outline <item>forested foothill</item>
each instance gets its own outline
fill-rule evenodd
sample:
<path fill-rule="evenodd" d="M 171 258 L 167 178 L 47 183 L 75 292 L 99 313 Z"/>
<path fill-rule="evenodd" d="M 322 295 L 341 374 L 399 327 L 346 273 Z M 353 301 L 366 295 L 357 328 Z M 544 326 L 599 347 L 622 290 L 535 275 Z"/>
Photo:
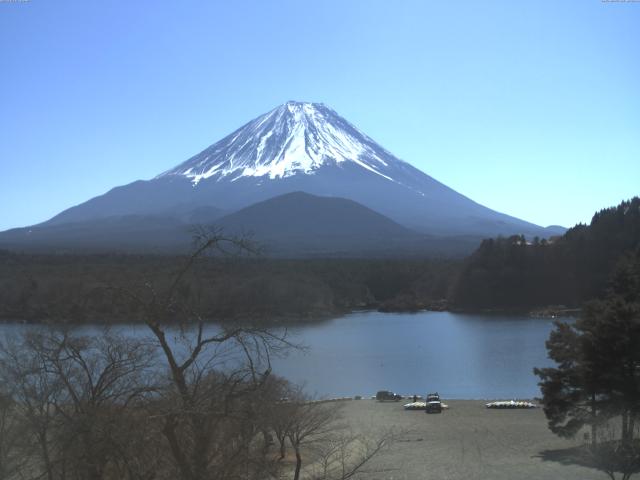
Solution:
<path fill-rule="evenodd" d="M 240 321 L 263 322 L 307 321 L 361 309 L 413 310 L 441 305 L 458 267 L 456 260 L 415 260 L 369 259 L 284 260 L 255 257 L 218 258 L 204 258 L 190 271 L 180 293 L 211 321 L 226 322 Z M 0 317 L 7 320 L 24 320 L 34 322 L 135 322 L 140 314 L 135 305 L 124 303 L 113 296 L 115 289 L 148 283 L 162 284 L 168 280 L 183 263 L 184 257 L 173 256 L 16 254 L 5 252 L 0 257 Z"/>
<path fill-rule="evenodd" d="M 210 321 L 268 323 L 311 321 L 362 309 L 377 309 L 383 311 L 452 310 L 475 311 L 529 311 L 551 307 L 551 312 L 564 308 L 580 308 L 586 301 L 603 295 L 609 277 L 618 263 L 624 261 L 624 255 L 640 248 L 640 199 L 636 197 L 595 214 L 590 225 L 578 224 L 559 237 L 543 239 L 514 236 L 484 240 L 476 251 L 466 259 L 436 258 L 410 259 L 377 258 L 277 259 L 256 254 L 207 257 L 191 269 L 180 293 Z M 135 307 L 114 297 L 115 290 L 151 282 L 161 285 L 183 264 L 185 256 L 115 254 L 89 255 L 20 253 L 4 251 L 0 253 L 0 319 L 39 322 L 136 322 L 140 313 Z"/>
<path fill-rule="evenodd" d="M 581 307 L 586 301 L 601 296 L 604 292 L 609 278 L 618 263 L 625 260 L 625 254 L 634 252 L 640 245 L 640 198 L 636 197 L 615 207 L 601 210 L 594 215 L 590 225 L 580 224 L 570 229 L 562 236 L 547 240 L 534 238 L 530 240 L 520 236 L 484 240 L 480 246 L 464 263 L 459 273 L 458 279 L 450 294 L 450 302 L 460 309 L 527 310 L 551 305 L 573 307 Z"/>

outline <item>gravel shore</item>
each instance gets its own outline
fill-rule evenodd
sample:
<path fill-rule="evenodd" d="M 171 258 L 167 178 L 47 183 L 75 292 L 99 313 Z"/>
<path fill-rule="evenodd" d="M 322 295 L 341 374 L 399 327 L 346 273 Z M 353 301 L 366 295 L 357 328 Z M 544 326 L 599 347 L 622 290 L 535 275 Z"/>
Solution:
<path fill-rule="evenodd" d="M 559 461 L 565 451 L 580 444 L 580 438 L 572 441 L 559 438 L 549 431 L 542 409 L 520 410 L 497 410 L 485 409 L 485 401 L 443 400 L 451 407 L 442 414 L 426 414 L 422 411 L 404 411 L 402 402 L 377 402 L 373 400 L 357 400 L 346 402 L 342 411 L 345 420 L 354 431 L 371 432 L 393 429 L 403 432 L 392 446 L 374 459 L 358 478 L 376 480 L 431 480 L 478 479 L 489 480 L 545 479 L 584 480 L 607 478 L 602 472 L 572 464 Z"/>

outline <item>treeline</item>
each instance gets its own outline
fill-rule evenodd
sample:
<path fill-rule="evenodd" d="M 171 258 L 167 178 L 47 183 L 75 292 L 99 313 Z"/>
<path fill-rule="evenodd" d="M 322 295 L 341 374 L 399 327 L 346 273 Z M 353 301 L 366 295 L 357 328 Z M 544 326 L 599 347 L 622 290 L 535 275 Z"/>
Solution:
<path fill-rule="evenodd" d="M 450 299 L 456 307 L 468 309 L 527 309 L 551 305 L 581 306 L 585 301 L 602 295 L 612 271 L 625 254 L 632 252 L 640 246 L 640 198 L 636 197 L 615 207 L 602 210 L 594 215 L 590 225 L 581 224 L 567 231 L 565 235 L 547 241 L 538 239 L 529 242 L 522 236 L 484 240 L 476 252 L 465 261 L 457 281 L 452 288 Z"/>
<path fill-rule="evenodd" d="M 640 247 L 640 198 L 633 199 L 596 213 L 589 225 L 579 224 L 561 236 L 549 240 L 516 236 L 484 240 L 468 259 L 275 259 L 251 255 L 203 258 L 189 273 L 182 286 L 181 295 L 208 320 L 220 322 L 250 321 L 256 323 L 312 320 L 362 309 L 378 309 L 382 311 L 416 311 L 422 309 L 521 311 L 554 306 L 580 307 L 586 300 L 603 295 L 607 279 L 624 254 Z M 114 298 L 113 291 L 151 283 L 164 286 L 184 265 L 188 257 L 155 255 L 61 255 L 0 252 L 0 319 L 58 323 L 135 322 L 141 314 L 134 306 Z"/>
<path fill-rule="evenodd" d="M 458 270 L 459 261 L 427 259 L 418 260 L 396 259 L 343 259 L 281 260 L 256 257 L 235 257 L 231 258 L 204 258 L 190 270 L 181 287 L 181 294 L 209 320 L 222 322 L 244 320 L 255 322 L 272 321 L 303 321 L 363 309 L 376 309 L 400 311 L 442 307 Z M 99 255 L 45 255 L 4 253 L 0 254 L 0 319 L 58 323 L 63 322 L 130 322 L 139 320 L 140 313 L 135 306 L 114 298 L 114 291 L 150 283 L 164 286 L 185 263 L 186 258 L 175 256 Z"/>

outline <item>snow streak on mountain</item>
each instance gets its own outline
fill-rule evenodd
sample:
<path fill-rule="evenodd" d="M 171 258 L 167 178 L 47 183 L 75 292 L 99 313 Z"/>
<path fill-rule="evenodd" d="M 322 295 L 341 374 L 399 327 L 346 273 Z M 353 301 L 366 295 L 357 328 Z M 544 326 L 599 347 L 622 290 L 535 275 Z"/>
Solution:
<path fill-rule="evenodd" d="M 298 174 L 314 174 L 321 166 L 338 165 L 344 162 L 353 163 L 375 174 L 392 181 L 393 170 L 390 161 L 403 163 L 331 109 L 322 104 L 295 102 L 290 101 L 255 119 L 180 165 L 158 176 L 181 175 L 187 177 L 196 185 L 202 180 L 214 177 L 218 180 L 224 178 L 233 181 L 243 177 L 267 177 L 271 179 L 285 178 Z"/>
<path fill-rule="evenodd" d="M 484 207 L 431 177 L 410 164 L 395 157 L 331 109 L 320 103 L 288 102 L 253 120 L 186 161 L 150 180 L 140 180 L 118 187 L 62 212 L 41 225 L 47 227 L 86 223 L 87 227 L 96 224 L 120 225 L 117 219 L 134 223 L 150 217 L 168 222 L 198 223 L 209 224 L 257 203 L 296 192 L 301 192 L 322 198 L 341 198 L 351 200 L 415 232 L 426 235 L 491 237 L 497 235 L 524 234 L 543 237 L 548 235 L 544 228 Z M 160 235 L 158 225 L 149 226 L 145 234 L 152 239 Z M 327 206 L 330 202 L 322 202 L 338 221 L 342 212 Z M 287 197 L 293 204 L 299 196 Z M 276 209 L 280 202 L 266 204 Z M 256 225 L 246 225 L 248 231 Z"/>

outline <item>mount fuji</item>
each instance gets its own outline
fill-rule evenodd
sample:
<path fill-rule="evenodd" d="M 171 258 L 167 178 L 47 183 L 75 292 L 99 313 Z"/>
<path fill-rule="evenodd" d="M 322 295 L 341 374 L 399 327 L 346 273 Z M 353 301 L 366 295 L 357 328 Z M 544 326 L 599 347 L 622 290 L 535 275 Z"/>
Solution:
<path fill-rule="evenodd" d="M 320 103 L 288 102 L 253 120 L 184 162 L 150 180 L 138 181 L 119 187 L 64 211 L 44 223 L 25 229 L 16 229 L 0 234 L 0 243 L 33 242 L 46 243 L 47 232 L 57 231 L 57 245 L 64 245 L 64 231 L 75 231 L 75 241 L 82 226 L 113 225 L 115 229 L 128 219 L 144 225 L 150 222 L 155 225 L 152 237 L 158 241 L 158 223 L 169 229 L 195 223 L 225 223 L 225 217 L 259 202 L 295 192 L 301 192 L 322 198 L 339 198 L 355 202 L 414 234 L 436 237 L 480 237 L 515 234 L 544 237 L 563 232 L 561 227 L 544 228 L 482 206 L 434 179 L 386 150 L 330 108 Z M 144 232 L 139 232 L 140 239 L 144 239 Z M 339 217 L 340 209 L 333 212 Z"/>

